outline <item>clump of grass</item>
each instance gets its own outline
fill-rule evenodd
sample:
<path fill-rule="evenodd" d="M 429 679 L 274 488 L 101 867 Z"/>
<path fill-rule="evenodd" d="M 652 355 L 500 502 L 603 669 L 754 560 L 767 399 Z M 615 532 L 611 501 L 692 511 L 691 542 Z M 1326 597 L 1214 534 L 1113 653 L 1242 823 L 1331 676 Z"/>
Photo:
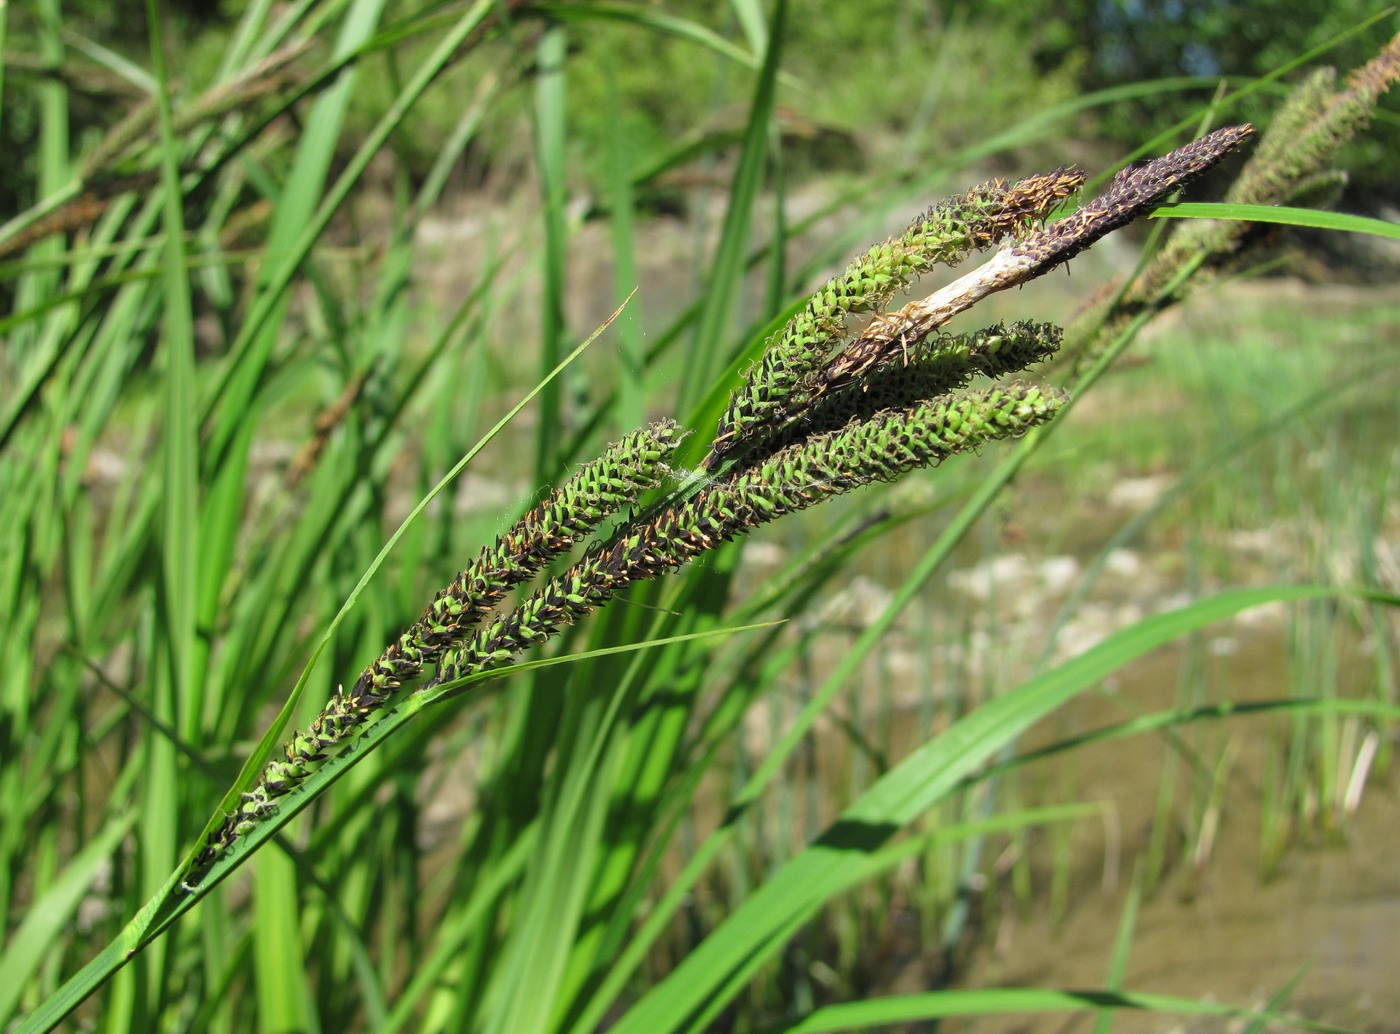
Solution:
<path fill-rule="evenodd" d="M 1082 176 L 1062 169 L 1013 184 L 988 183 L 920 215 L 905 232 L 869 250 L 817 292 L 774 338 L 720 419 L 703 469 L 669 498 L 628 519 L 569 568 L 474 632 L 513 587 L 530 580 L 609 517 L 661 482 L 683 435 L 677 423 L 660 421 L 625 437 L 530 512 L 435 597 L 423 615 L 289 743 L 203 847 L 182 886 L 193 891 L 212 862 L 306 780 L 330 754 L 353 742 L 355 731 L 433 664 L 429 687 L 455 682 L 506 663 L 602 606 L 634 582 L 652 579 L 764 524 L 870 482 L 890 481 L 992 441 L 1016 437 L 1053 418 L 1067 396 L 1052 388 L 1017 383 L 965 391 L 972 377 L 1013 374 L 1055 352 L 1058 328 L 1027 323 L 948 337 L 940 328 L 989 294 L 1043 275 L 1156 205 L 1238 147 L 1254 132 L 1248 125 L 1222 129 L 1116 178 L 1104 194 L 1057 223 L 1042 225 L 1053 209 L 1082 183 Z M 1011 242 L 983 266 L 927 298 L 885 311 L 896 290 L 936 265 L 950 265 L 1005 240 Z M 875 315 L 858 335 L 847 328 L 848 317 L 867 310 Z"/>
<path fill-rule="evenodd" d="M 421 614 L 413 576 L 397 578 L 408 601 L 356 588 L 338 617 L 322 612 L 378 543 L 379 481 L 397 446 L 392 434 L 442 356 L 471 341 L 483 306 L 508 302 L 494 265 L 402 383 L 388 375 L 411 333 L 405 314 L 414 224 L 432 205 L 495 91 L 489 75 L 412 203 L 408 178 L 374 298 L 364 305 L 325 286 L 316 244 L 367 163 L 442 71 L 509 13 L 552 18 L 588 5 L 472 4 L 446 31 L 437 8 L 375 36 L 375 3 L 301 5 L 286 19 L 253 4 L 219 85 L 160 119 L 141 113 L 88 157 L 67 159 L 62 110 L 50 109 L 45 202 L 0 229 L 0 244 L 73 231 L 73 251 L 30 249 L 12 355 L 25 357 L 23 388 L 4 417 L 9 606 L 2 654 L 8 752 L 0 796 L 14 804 L 0 904 L 29 910 L 1 961 L 0 1018 L 40 1002 L 26 1030 L 48 1028 L 116 973 L 100 1023 L 259 1026 L 400 1028 L 419 1010 L 433 1029 L 596 1030 L 644 993 L 619 1031 L 702 1029 L 826 902 L 933 841 L 884 842 L 928 816 L 1032 721 L 1144 649 L 1280 593 L 1245 594 L 1201 606 L 1087 658 L 1057 684 L 1028 684 L 979 708 L 887 772 L 791 860 L 707 915 L 685 915 L 701 877 L 859 661 L 1043 436 L 1025 437 L 912 569 L 893 602 L 839 663 L 654 903 L 660 856 L 723 744 L 790 652 L 734 640 L 747 657 L 704 716 L 711 647 L 698 641 L 727 605 L 722 556 L 670 580 L 676 609 L 601 605 L 777 517 L 1044 423 L 1065 409 L 1065 392 L 1031 385 L 971 386 L 974 378 L 1011 375 L 1055 354 L 1059 328 L 1027 322 L 950 335 L 945 320 L 991 292 L 1044 272 L 1194 174 L 1192 149 L 1123 175 L 1103 201 L 1046 228 L 1041 222 L 1079 186 L 1073 172 L 981 187 L 928 213 L 824 288 L 777 337 L 722 414 L 725 383 L 690 427 L 715 427 L 703 466 L 704 437 L 664 421 L 626 437 L 489 546 Z M 342 373 L 344 390 L 295 466 L 304 503 L 282 510 L 292 521 L 240 521 L 250 442 L 286 371 L 314 362 Z M 482 703 L 475 808 L 446 867 L 425 856 L 417 795 L 438 779 L 425 708 L 511 670 L 521 691 Z M 765 179 L 773 93 L 760 86 L 702 311 L 678 321 L 640 370 L 694 323 L 699 370 L 686 387 L 704 393 L 736 343 L 729 305 L 749 257 L 749 210 Z M 314 715 L 270 763 L 283 722 L 267 735 L 191 860 L 178 855 L 207 814 L 218 766 L 304 653 L 300 635 L 323 626 L 332 670 L 351 671 L 387 642 L 380 656 Z M 435 43 L 348 164 L 337 133 L 357 70 L 412 30 Z M 217 382 L 199 396 L 176 384 L 165 358 L 193 337 L 179 300 L 193 289 L 197 305 L 228 320 L 227 355 L 208 356 Z M 130 446 L 133 473 L 113 506 L 92 509 L 79 481 L 84 458 L 113 431 Z M 462 524 L 444 507 L 436 544 L 418 521 L 402 541 L 403 571 L 439 570 L 476 550 L 455 545 Z M 999 241 L 1004 251 L 949 291 L 890 312 L 896 288 Z M 444 376 L 425 470 L 451 465 L 469 393 Z M 245 277 L 217 246 L 268 199 L 272 231 L 256 272 Z M 640 984 L 665 928 L 684 916 L 706 939 L 649 991 Z M 113 404 L 141 399 L 133 377 L 152 360 L 171 382 L 165 422 L 146 406 L 114 422 Z M 286 297 L 305 276 L 327 335 L 288 335 Z M 592 613 L 588 649 L 518 665 L 512 661 Z M 799 604 L 805 571 L 770 590 L 741 620 Z M 557 80 L 558 36 L 534 63 L 511 47 L 497 52 L 507 82 L 523 62 Z M 563 124 L 542 115 L 541 165 L 563 170 Z M 251 896 L 211 892 L 257 851 Z M 346 10 L 345 33 L 325 62 L 298 43 L 321 36 Z M 313 797 L 320 807 L 308 843 L 278 834 Z M 48 641 L 63 597 L 65 651 L 34 664 L 30 646 Z M 283 168 L 274 131 L 298 115 L 298 157 Z M 567 449 L 594 450 L 606 405 Z M 771 85 L 783 32 L 777 23 L 761 63 Z M 564 192 L 550 189 L 545 207 L 562 240 Z M 645 408 L 638 377 L 621 426 L 635 426 Z M 170 450 L 169 463 L 146 463 L 149 436 Z M 563 312 L 562 276 L 551 277 L 546 302 Z M 35 471 L 53 472 L 55 492 L 33 494 Z M 116 779 L 100 767 L 114 745 L 123 762 Z M 99 926 L 78 915 L 80 903 L 105 907 Z M 177 258 L 188 225 L 197 263 Z M 59 867 L 73 837 L 102 823 Z M 290 714 L 313 673 L 308 669 L 283 711 Z M 286 856 L 260 849 L 275 834 Z M 200 524 L 198 551 L 182 533 Z M 821 578 L 841 571 L 824 555 Z"/>

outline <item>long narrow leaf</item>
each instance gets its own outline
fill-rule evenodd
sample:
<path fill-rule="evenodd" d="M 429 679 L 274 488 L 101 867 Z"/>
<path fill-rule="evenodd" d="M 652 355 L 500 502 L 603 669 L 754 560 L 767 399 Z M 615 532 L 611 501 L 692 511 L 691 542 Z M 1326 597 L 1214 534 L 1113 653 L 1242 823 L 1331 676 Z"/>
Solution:
<path fill-rule="evenodd" d="M 754 205 L 762 186 L 776 95 L 776 81 L 784 33 L 786 1 L 780 0 L 775 6 L 768 47 L 756 86 L 739 161 L 730 188 L 728 206 L 718 248 L 710 269 L 710 277 L 696 326 L 694 346 L 688 363 L 678 408 L 687 410 L 713 382 L 724 361 L 724 348 L 732 332 L 731 323 L 743 277 Z"/>
<path fill-rule="evenodd" d="M 1106 1009 L 1125 1009 L 1239 1020 L 1259 1020 L 1323 1034 L 1347 1034 L 1346 1029 L 1272 1013 L 1262 1012 L 1215 1002 L 1153 994 L 1110 990 L 1003 989 L 934 992 L 903 996 L 891 996 L 824 1007 L 796 1023 L 779 1028 L 786 1034 L 828 1034 L 877 1026 L 963 1016 L 988 1016 L 1095 1011 Z"/>
<path fill-rule="evenodd" d="M 1343 213 L 1291 207 L 1266 205 L 1184 202 L 1160 207 L 1152 214 L 1152 218 L 1185 218 L 1224 219 L 1285 225 L 1363 234 L 1400 241 L 1400 224 L 1382 220 Z"/>
<path fill-rule="evenodd" d="M 60 933 L 71 920 L 84 896 L 89 892 L 99 868 L 107 862 L 120 841 L 130 830 L 136 817 L 134 812 L 121 818 L 111 820 L 67 863 L 59 877 L 41 898 L 32 903 L 24 919 L 9 939 L 0 958 L 0 972 L 6 975 L 0 983 L 0 1023 L 8 1023 L 30 978 L 49 956 Z"/>

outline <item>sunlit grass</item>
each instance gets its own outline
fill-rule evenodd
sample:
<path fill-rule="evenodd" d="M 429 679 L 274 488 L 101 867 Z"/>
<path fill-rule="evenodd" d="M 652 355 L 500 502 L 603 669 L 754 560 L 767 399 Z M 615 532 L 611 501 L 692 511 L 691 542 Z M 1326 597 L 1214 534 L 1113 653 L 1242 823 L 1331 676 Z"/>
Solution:
<path fill-rule="evenodd" d="M 842 501 L 763 536 L 787 548 L 760 574 L 754 555 L 726 548 L 524 656 L 510 679 L 410 695 L 291 795 L 249 823 L 218 864 L 227 881 L 199 897 L 179 893 L 179 859 L 199 852 L 202 833 L 242 806 L 267 753 L 301 727 L 494 535 L 642 417 L 670 414 L 707 429 L 781 313 L 933 184 L 975 180 L 986 140 L 963 140 L 943 161 L 848 176 L 844 199 L 859 214 L 835 235 L 784 211 L 782 59 L 759 4 L 734 4 L 740 31 L 576 5 L 582 28 L 540 21 L 532 5 L 477 4 L 407 14 L 372 1 L 247 6 L 210 82 L 137 77 L 158 102 L 135 138 L 68 135 L 67 86 L 52 78 L 41 89 L 37 202 L 0 233 L 14 249 L 0 401 L 0 1019 L 135 1029 L 695 1030 L 724 1015 L 741 1025 L 875 1023 L 884 1015 L 1128 1005 L 1215 1012 L 1202 1004 L 1042 995 L 926 998 L 868 1003 L 888 990 L 874 947 L 890 944 L 910 911 L 928 956 L 958 941 L 966 899 L 991 850 L 1040 828 L 1094 820 L 1094 803 L 1034 808 L 1005 796 L 985 765 L 1015 766 L 1016 743 L 1034 724 L 1151 649 L 1230 617 L 1242 608 L 1293 597 L 1294 734 L 1279 741 L 1264 838 L 1276 858 L 1301 828 L 1343 821 L 1367 727 L 1354 714 L 1393 717 L 1395 675 L 1386 651 L 1374 655 L 1374 695 L 1356 694 L 1338 674 L 1337 636 L 1391 633 L 1379 604 L 1328 587 L 1383 588 L 1367 544 L 1391 533 L 1384 369 L 1352 392 L 1353 369 L 1328 331 L 1259 313 L 1259 340 L 1194 333 L 1173 344 L 1170 329 L 1150 344 L 1150 365 L 1086 383 L 1076 420 L 1065 431 L 948 465 L 935 478 Z M 581 360 L 555 368 L 595 327 L 577 316 L 572 276 L 581 229 L 571 181 L 570 44 L 603 14 L 645 39 L 664 30 L 715 77 L 741 77 L 740 128 L 687 154 L 714 154 L 714 238 L 696 237 L 688 292 L 658 304 L 672 319 L 607 330 Z M 1188 483 L 1146 534 L 1193 536 L 1181 566 L 1193 588 L 1254 587 L 1166 607 L 1051 657 L 1043 627 L 949 602 L 946 562 L 974 562 L 1029 534 L 1070 541 L 1074 495 L 1053 521 L 1037 513 L 1035 484 L 1072 481 L 1085 469 L 1096 492 L 1135 467 L 1185 475 Z M 516 143 L 529 161 L 507 203 L 466 243 L 426 246 L 419 231 L 484 133 Z M 668 146 L 643 147 L 620 129 L 608 154 L 596 156 L 614 219 L 609 247 L 637 250 L 641 212 L 628 222 L 635 173 L 666 165 Z M 398 166 L 367 191 L 362 180 L 428 97 L 457 114 L 426 172 Z M 1284 519 L 1309 532 L 1260 577 L 1230 566 L 1223 531 Z M 1086 107 L 1124 94 L 1066 101 L 994 126 L 996 147 L 1046 146 Z M 1221 783 L 1191 784 L 1189 836 L 1204 840 Z M 384 549 L 405 514 L 465 455 L 466 473 Z M 1373 492 L 1353 497 L 1315 470 L 1348 461 Z M 426 274 L 469 250 L 465 285 L 426 286 Z M 53 2 L 35 46 L 61 56 L 65 33 Z M 1342 335 L 1360 351 L 1377 330 L 1360 317 Z M 1245 478 L 1216 450 L 1261 457 Z M 295 55 L 285 79 L 260 64 L 268 54 Z M 629 293 L 624 262 L 599 312 Z M 63 233 L 20 247 L 55 212 Z M 1215 743 L 1197 744 L 1206 769 L 1221 769 Z M 237 83 L 240 105 L 219 106 L 219 87 Z"/>

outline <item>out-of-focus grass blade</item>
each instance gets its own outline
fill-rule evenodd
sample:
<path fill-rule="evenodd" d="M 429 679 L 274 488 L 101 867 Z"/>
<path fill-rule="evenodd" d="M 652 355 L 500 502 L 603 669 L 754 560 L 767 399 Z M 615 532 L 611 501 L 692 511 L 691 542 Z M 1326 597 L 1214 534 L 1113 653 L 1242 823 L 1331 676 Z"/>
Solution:
<path fill-rule="evenodd" d="M 822 1034 L 958 1016 L 986 1016 L 1012 1014 L 1079 1012 L 1109 1008 L 1241 1019 L 1249 1018 L 1329 1034 L 1349 1034 L 1343 1029 L 1208 1001 L 1134 992 L 1005 988 L 935 992 L 904 996 L 891 996 L 823 1007 L 797 1022 L 769 1030 L 786 1034 Z"/>
<path fill-rule="evenodd" d="M 1116 992 L 1122 991 L 1132 947 L 1142 892 L 1142 879 L 1140 870 L 1134 877 L 1116 934 L 1110 961 L 1110 970 L 1106 984 L 1107 989 Z M 1095 1023 L 1095 1034 L 1111 1034 L 1113 1022 L 1113 1010 L 1105 1009 L 1097 1017 Z"/>
<path fill-rule="evenodd" d="M 595 697 L 574 713 L 567 711 L 567 747 L 561 745 L 556 774 L 543 788 L 546 801 L 540 815 L 541 839 L 523 877 L 518 910 L 512 910 L 512 933 L 504 942 L 502 956 L 493 973 L 492 989 L 495 1008 L 486 1010 L 481 1029 L 488 1034 L 514 1034 L 518 1031 L 547 1031 L 560 1006 L 560 993 L 591 882 L 606 841 L 603 833 L 612 797 L 597 769 L 616 742 L 611 734 L 623 695 L 614 692 L 609 699 Z"/>
<path fill-rule="evenodd" d="M 556 27 L 546 31 L 537 48 L 536 116 L 536 154 L 543 202 L 542 217 L 544 232 L 540 370 L 547 371 L 557 363 L 567 332 L 565 316 L 566 270 L 568 239 L 567 199 L 565 178 L 566 156 L 565 66 L 567 38 L 563 28 Z M 544 483 L 555 474 L 560 441 L 562 391 L 551 377 L 540 398 L 534 483 Z"/>
<path fill-rule="evenodd" d="M 610 122 L 608 158 L 608 180 L 613 250 L 614 286 L 615 296 L 619 299 L 638 287 L 639 281 L 634 220 L 634 197 L 629 173 L 630 153 L 623 127 L 616 75 L 610 72 L 607 79 Z M 624 428 L 641 426 L 645 419 L 646 354 L 641 338 L 640 315 L 635 311 L 619 324 L 620 362 L 613 409 L 616 423 Z"/>
<path fill-rule="evenodd" d="M 747 51 L 695 21 L 640 7 L 596 3 L 578 4 L 542 3 L 533 5 L 533 9 L 561 22 L 592 20 L 605 20 L 630 24 L 647 31 L 669 35 L 696 43 L 751 68 L 761 68 L 756 52 Z"/>
<path fill-rule="evenodd" d="M 196 597 L 201 559 L 198 547 L 199 493 L 197 407 L 192 303 L 185 247 L 184 199 L 180 173 L 182 143 L 174 133 L 160 19 L 154 0 L 147 0 L 146 7 L 152 63 L 157 85 L 156 101 L 161 147 L 162 229 L 165 237 L 163 314 L 160 342 L 163 359 L 163 390 L 160 554 L 162 575 L 158 594 L 160 622 L 154 633 L 155 677 L 151 679 L 151 711 L 156 718 L 197 737 L 202 710 L 200 694 L 194 682 Z M 147 730 L 144 747 L 146 758 L 140 826 L 141 860 L 140 894 L 147 897 L 159 893 L 166 874 L 178 859 L 181 814 L 177 757 L 174 746 L 154 730 Z M 149 978 L 145 1009 L 154 1009 L 160 999 L 161 974 L 166 956 L 163 945 L 156 945 L 147 959 Z"/>
<path fill-rule="evenodd" d="M 0 100 L 4 95 L 4 76 L 6 64 L 4 58 L 8 21 L 8 5 L 0 5 Z M 3 112 L 3 104 L 0 104 L 0 112 Z"/>
<path fill-rule="evenodd" d="M 273 1031 L 306 1031 L 316 1029 L 310 1004 L 310 989 L 306 982 L 307 961 L 301 954 L 295 871 L 291 860 L 277 852 L 266 852 L 255 861 L 255 882 L 258 897 L 257 920 L 253 923 L 258 1029 Z"/>
<path fill-rule="evenodd" d="M 1032 114 L 1002 132 L 980 140 L 959 152 L 959 165 L 966 164 L 971 161 L 1063 132 L 1063 122 L 1071 116 L 1093 108 L 1156 96 L 1164 93 L 1210 88 L 1219 84 L 1219 77 L 1172 77 L 1128 83 L 1078 95 L 1071 99 Z"/>
<path fill-rule="evenodd" d="M 665 979 L 650 989 L 613 1029 L 616 1034 L 703 1029 L 762 964 L 833 894 L 848 887 L 854 875 L 862 875 L 866 857 L 1037 721 L 1128 662 L 1183 635 L 1254 606 L 1276 601 L 1311 599 L 1348 595 L 1346 590 L 1308 586 L 1267 588 L 1226 593 L 1143 621 L 1116 634 L 1084 654 L 1036 678 L 960 719 L 939 737 L 921 747 L 862 794 L 824 836 L 775 873 Z"/>
<path fill-rule="evenodd" d="M 484 912 L 520 874 L 536 846 L 538 827 L 532 826 L 512 843 L 501 857 L 494 860 L 483 881 L 474 886 L 469 900 L 456 904 L 441 922 L 429 956 L 419 961 L 403 990 L 398 994 L 391 1013 L 376 1030 L 389 1034 L 407 1024 L 423 999 L 439 986 L 445 973 L 470 941 L 479 936 Z"/>
<path fill-rule="evenodd" d="M 1222 219 L 1268 223 L 1363 234 L 1400 241 L 1400 224 L 1382 220 L 1343 213 L 1302 208 L 1262 205 L 1188 202 L 1159 207 L 1151 214 L 1151 218 L 1191 218 Z"/>
<path fill-rule="evenodd" d="M 786 0 L 780 0 L 775 6 L 768 47 L 750 108 L 744 143 L 730 189 L 725 220 L 694 334 L 694 339 L 678 401 L 678 409 L 690 409 L 701 393 L 709 389 L 724 363 L 726 346 L 732 331 L 732 318 L 747 265 L 746 258 L 754 205 L 763 183 L 776 93 L 775 86 L 784 33 Z"/>
<path fill-rule="evenodd" d="M 162 146 L 161 163 L 163 200 L 162 219 L 165 242 L 162 351 L 165 357 L 164 370 L 163 468 L 162 549 L 165 601 L 164 630 L 172 651 L 171 659 L 182 730 L 189 735 L 191 716 L 197 721 L 199 709 L 187 697 L 192 671 L 196 584 L 199 559 L 196 532 L 198 524 L 198 444 L 195 420 L 195 366 L 192 303 L 186 260 L 183 197 L 180 179 L 180 143 L 174 135 L 164 61 L 162 37 L 154 0 L 147 0 L 152 59 L 158 85 L 157 104 Z"/>
<path fill-rule="evenodd" d="M 57 309 L 75 302 L 92 301 L 97 297 L 124 284 L 140 281 L 154 281 L 167 274 L 159 270 L 148 269 L 126 273 L 120 276 L 96 281 L 69 292 L 57 294 L 37 302 L 33 307 L 9 314 L 0 319 L 0 335 L 26 323 L 38 322 L 41 317 Z M 0 427 L 9 428 L 13 418 L 7 420 Z M 20 392 L 26 396 L 34 389 Z M 60 357 L 56 356 L 52 359 L 56 363 Z"/>
<path fill-rule="evenodd" d="M 1305 975 L 1309 967 L 1305 965 L 1297 971 L 1270 997 L 1262 1014 L 1257 1014 L 1251 1017 L 1249 1023 L 1242 1029 L 1241 1034 L 1264 1034 L 1268 1026 L 1266 1015 L 1278 1014 L 1286 1003 L 1290 999 Z"/>
<path fill-rule="evenodd" d="M 764 17 L 763 6 L 755 0 L 730 0 L 730 7 L 734 12 L 752 52 L 761 53 L 767 48 L 769 35 Z"/>
<path fill-rule="evenodd" d="M 100 867 L 109 860 L 114 850 L 133 825 L 135 817 L 134 813 L 112 819 L 78 851 L 43 895 L 29 905 L 27 912 L 0 955 L 0 971 L 5 977 L 0 983 L 0 1026 L 9 1021 L 30 978 L 49 956 L 59 935 L 72 918 L 83 898 L 87 894 Z"/>
<path fill-rule="evenodd" d="M 1390 722 L 1400 722 L 1400 704 L 1391 704 L 1376 700 L 1351 700 L 1339 698 L 1291 698 L 1240 703 L 1229 701 L 1197 707 L 1153 712 L 1082 734 L 1066 738 L 1006 760 L 979 773 L 977 779 L 997 776 L 1036 760 L 1078 749 L 1089 744 L 1134 736 L 1201 721 L 1212 721 L 1275 714 L 1319 714 L 1364 716 Z M 1360 597 L 1391 606 L 1400 605 L 1394 598 L 1358 593 Z"/>
<path fill-rule="evenodd" d="M 138 65 L 110 49 L 69 29 L 65 34 L 66 42 L 75 49 L 81 51 L 95 63 L 130 83 L 144 93 L 153 94 L 165 91 L 165 85 Z"/>

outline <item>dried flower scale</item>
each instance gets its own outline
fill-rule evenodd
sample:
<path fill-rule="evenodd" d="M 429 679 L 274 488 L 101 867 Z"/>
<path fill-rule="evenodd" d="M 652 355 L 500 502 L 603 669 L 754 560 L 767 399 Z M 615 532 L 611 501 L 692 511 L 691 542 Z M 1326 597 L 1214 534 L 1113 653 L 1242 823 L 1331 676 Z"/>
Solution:
<path fill-rule="evenodd" d="M 955 335 L 941 330 L 949 320 L 991 293 L 1044 274 L 1153 207 L 1241 144 L 1254 132 L 1244 125 L 1218 131 L 1145 165 L 1121 172 L 1102 196 L 1055 223 L 1046 221 L 1085 182 L 1082 174 L 1064 168 L 1017 182 L 990 182 L 925 211 L 901 234 L 870 249 L 820 289 L 771 341 L 717 424 L 701 477 L 691 476 L 679 493 L 620 522 L 608 537 L 588 543 L 601 525 L 677 474 L 670 466 L 686 431 L 664 420 L 627 435 L 526 514 L 435 597 L 421 616 L 266 767 L 255 786 L 210 838 L 182 886 L 195 890 L 211 863 L 356 735 L 356 731 L 431 669 L 426 685 L 439 685 L 504 664 L 603 605 L 632 583 L 661 576 L 757 526 L 872 482 L 891 480 L 995 440 L 1015 437 L 1053 418 L 1066 397 L 1053 388 L 1017 383 L 968 388 L 974 377 L 1001 378 L 1050 357 L 1060 345 L 1062 331 L 1054 325 L 1024 322 Z M 937 265 L 957 265 L 973 252 L 1000 246 L 987 263 L 927 298 L 886 312 L 895 294 Z M 579 560 L 512 604 L 503 603 L 513 588 L 534 581 L 549 563 L 583 545 Z M 868 312 L 871 322 L 854 338 L 848 322 Z"/>

